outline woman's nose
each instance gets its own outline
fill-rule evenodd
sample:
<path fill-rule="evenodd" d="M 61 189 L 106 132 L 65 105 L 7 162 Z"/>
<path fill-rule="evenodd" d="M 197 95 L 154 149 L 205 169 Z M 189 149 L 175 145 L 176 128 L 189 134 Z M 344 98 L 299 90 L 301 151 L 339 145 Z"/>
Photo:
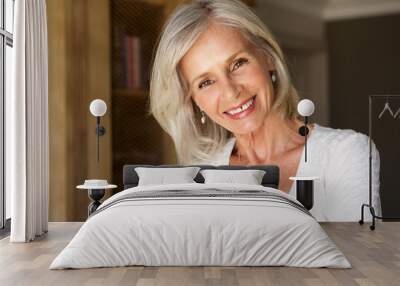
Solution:
<path fill-rule="evenodd" d="M 233 99 L 238 97 L 240 93 L 241 89 L 240 85 L 236 82 L 233 80 L 229 78 L 227 78 L 224 82 L 223 93 L 225 96 Z"/>

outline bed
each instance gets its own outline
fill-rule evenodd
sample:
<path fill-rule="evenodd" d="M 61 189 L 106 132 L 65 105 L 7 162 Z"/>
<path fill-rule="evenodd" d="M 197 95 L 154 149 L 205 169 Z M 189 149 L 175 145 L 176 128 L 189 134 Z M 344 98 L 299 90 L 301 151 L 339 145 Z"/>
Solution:
<path fill-rule="evenodd" d="M 104 201 L 94 214 L 90 216 L 75 236 L 50 265 L 50 269 L 109 267 L 137 265 L 152 266 L 277 266 L 351 268 L 349 262 L 308 211 L 294 198 L 278 190 L 279 180 L 279 169 L 275 166 L 253 166 L 249 167 L 231 166 L 195 166 L 200 170 L 194 177 L 194 182 L 141 185 L 138 174 L 140 168 L 147 170 L 153 169 L 162 172 L 181 168 L 181 166 L 158 166 L 126 165 L 123 171 L 124 190 Z M 252 170 L 262 171 L 261 184 L 222 183 L 204 180 L 205 173 L 214 170 L 238 170 L 242 173 Z"/>

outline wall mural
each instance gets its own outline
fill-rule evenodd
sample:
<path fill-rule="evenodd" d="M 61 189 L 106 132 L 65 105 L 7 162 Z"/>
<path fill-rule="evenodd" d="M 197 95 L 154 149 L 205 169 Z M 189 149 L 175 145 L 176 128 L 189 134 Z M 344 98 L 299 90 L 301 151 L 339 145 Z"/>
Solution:
<path fill-rule="evenodd" d="M 359 201 L 368 200 L 368 164 L 357 174 L 363 178 L 364 187 L 354 186 L 354 170 L 334 163 L 328 158 L 343 157 L 342 165 L 350 166 L 357 162 L 346 162 L 352 157 L 343 155 L 346 148 L 367 148 L 367 125 L 367 95 L 376 92 L 380 88 L 364 89 L 361 84 L 344 81 L 339 77 L 357 65 L 345 68 L 346 50 L 358 45 L 357 38 L 339 38 L 347 35 L 341 27 L 358 25 L 341 19 L 327 23 L 319 19 L 265 5 L 262 1 L 243 1 L 250 5 L 256 15 L 248 14 L 252 28 L 262 23 L 258 37 L 252 37 L 239 32 L 247 29 L 240 22 L 237 29 L 213 23 L 200 33 L 194 28 L 202 24 L 194 19 L 184 19 L 189 26 L 183 29 L 178 17 L 170 18 L 176 7 L 184 1 L 142 0 L 103 0 L 94 5 L 89 1 L 72 0 L 61 6 L 52 2 L 48 3 L 49 26 L 49 49 L 54 52 L 49 55 L 49 93 L 59 95 L 50 99 L 51 132 L 56 143 L 51 145 L 52 165 L 62 167 L 52 168 L 51 185 L 56 186 L 60 180 L 68 182 L 50 194 L 50 218 L 56 220 L 79 220 L 85 218 L 88 199 L 85 193 L 73 193 L 69 191 L 88 179 L 105 179 L 118 186 L 113 193 L 123 190 L 122 171 L 125 164 L 161 165 L 166 164 L 275 165 L 280 167 L 280 189 L 288 193 L 295 191 L 296 184 L 291 177 L 317 177 L 316 188 L 325 187 L 350 193 L 357 188 Z M 109 108 L 102 121 L 107 131 L 100 141 L 101 163 L 96 162 L 95 121 L 89 112 L 88 106 L 96 97 L 104 100 Z M 303 127 L 305 118 L 298 113 L 297 104 L 303 98 L 311 99 L 316 109 L 307 120 L 308 132 Z M 345 140 L 340 141 L 341 128 L 360 132 L 357 145 Z M 327 145 L 321 145 L 319 135 L 330 133 L 334 139 Z M 346 213 L 359 217 L 360 208 L 352 205 Z M 65 196 L 69 206 L 57 207 L 59 195 Z M 63 28 L 58 22 L 57 13 L 62 13 L 67 19 Z M 359 115 L 348 106 L 360 104 Z M 252 11 L 247 8 L 241 8 L 241 18 Z M 364 49 L 354 56 L 367 54 L 367 45 L 363 45 Z M 345 189 L 334 182 L 349 182 Z M 68 114 L 69 121 L 63 119 L 58 114 Z M 281 17 L 271 17 L 274 12 L 281 13 Z M 380 82 L 380 86 L 385 87 L 385 76 Z M 353 92 L 357 97 L 348 95 L 348 88 Z M 305 138 L 308 143 L 307 154 L 304 147 Z M 58 70 L 64 68 L 65 78 Z M 394 16 L 388 21 L 393 27 Z M 61 34 L 66 42 L 58 41 Z M 75 151 L 64 155 L 65 150 Z M 382 92 L 390 91 L 382 87 Z"/>

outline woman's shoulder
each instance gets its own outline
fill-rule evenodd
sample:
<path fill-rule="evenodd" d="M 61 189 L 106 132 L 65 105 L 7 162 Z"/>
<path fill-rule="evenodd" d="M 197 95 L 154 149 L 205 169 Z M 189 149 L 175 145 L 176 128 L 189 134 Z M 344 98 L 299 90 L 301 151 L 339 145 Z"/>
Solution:
<path fill-rule="evenodd" d="M 337 150 L 339 147 L 349 149 L 359 149 L 359 148 L 363 149 L 368 147 L 369 141 L 369 137 L 361 132 L 358 132 L 352 129 L 343 129 L 327 127 L 315 124 L 315 140 L 326 144 L 322 144 L 326 146 L 328 145 Z"/>
<path fill-rule="evenodd" d="M 317 126 L 316 133 L 316 140 L 312 142 L 317 153 L 322 158 L 328 173 L 332 178 L 336 178 L 334 174 L 341 176 L 345 174 L 354 177 L 358 176 L 363 177 L 368 173 L 365 168 L 368 168 L 368 160 L 370 152 L 369 137 L 363 133 L 350 129 L 338 129 L 327 127 Z M 373 141 L 371 141 L 371 154 L 373 158 L 373 165 L 374 170 L 379 170 L 380 159 L 379 152 Z"/>

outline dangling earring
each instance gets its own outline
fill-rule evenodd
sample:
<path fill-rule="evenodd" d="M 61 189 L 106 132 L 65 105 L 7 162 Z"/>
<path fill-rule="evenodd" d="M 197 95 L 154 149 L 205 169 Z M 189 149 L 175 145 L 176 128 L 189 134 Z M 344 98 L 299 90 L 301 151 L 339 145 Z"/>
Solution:
<path fill-rule="evenodd" d="M 204 111 L 201 111 L 201 123 L 204 125 L 206 122 L 206 117 Z"/>
<path fill-rule="evenodd" d="M 271 80 L 273 84 L 275 84 L 277 80 L 276 73 L 275 71 L 270 71 Z"/>

